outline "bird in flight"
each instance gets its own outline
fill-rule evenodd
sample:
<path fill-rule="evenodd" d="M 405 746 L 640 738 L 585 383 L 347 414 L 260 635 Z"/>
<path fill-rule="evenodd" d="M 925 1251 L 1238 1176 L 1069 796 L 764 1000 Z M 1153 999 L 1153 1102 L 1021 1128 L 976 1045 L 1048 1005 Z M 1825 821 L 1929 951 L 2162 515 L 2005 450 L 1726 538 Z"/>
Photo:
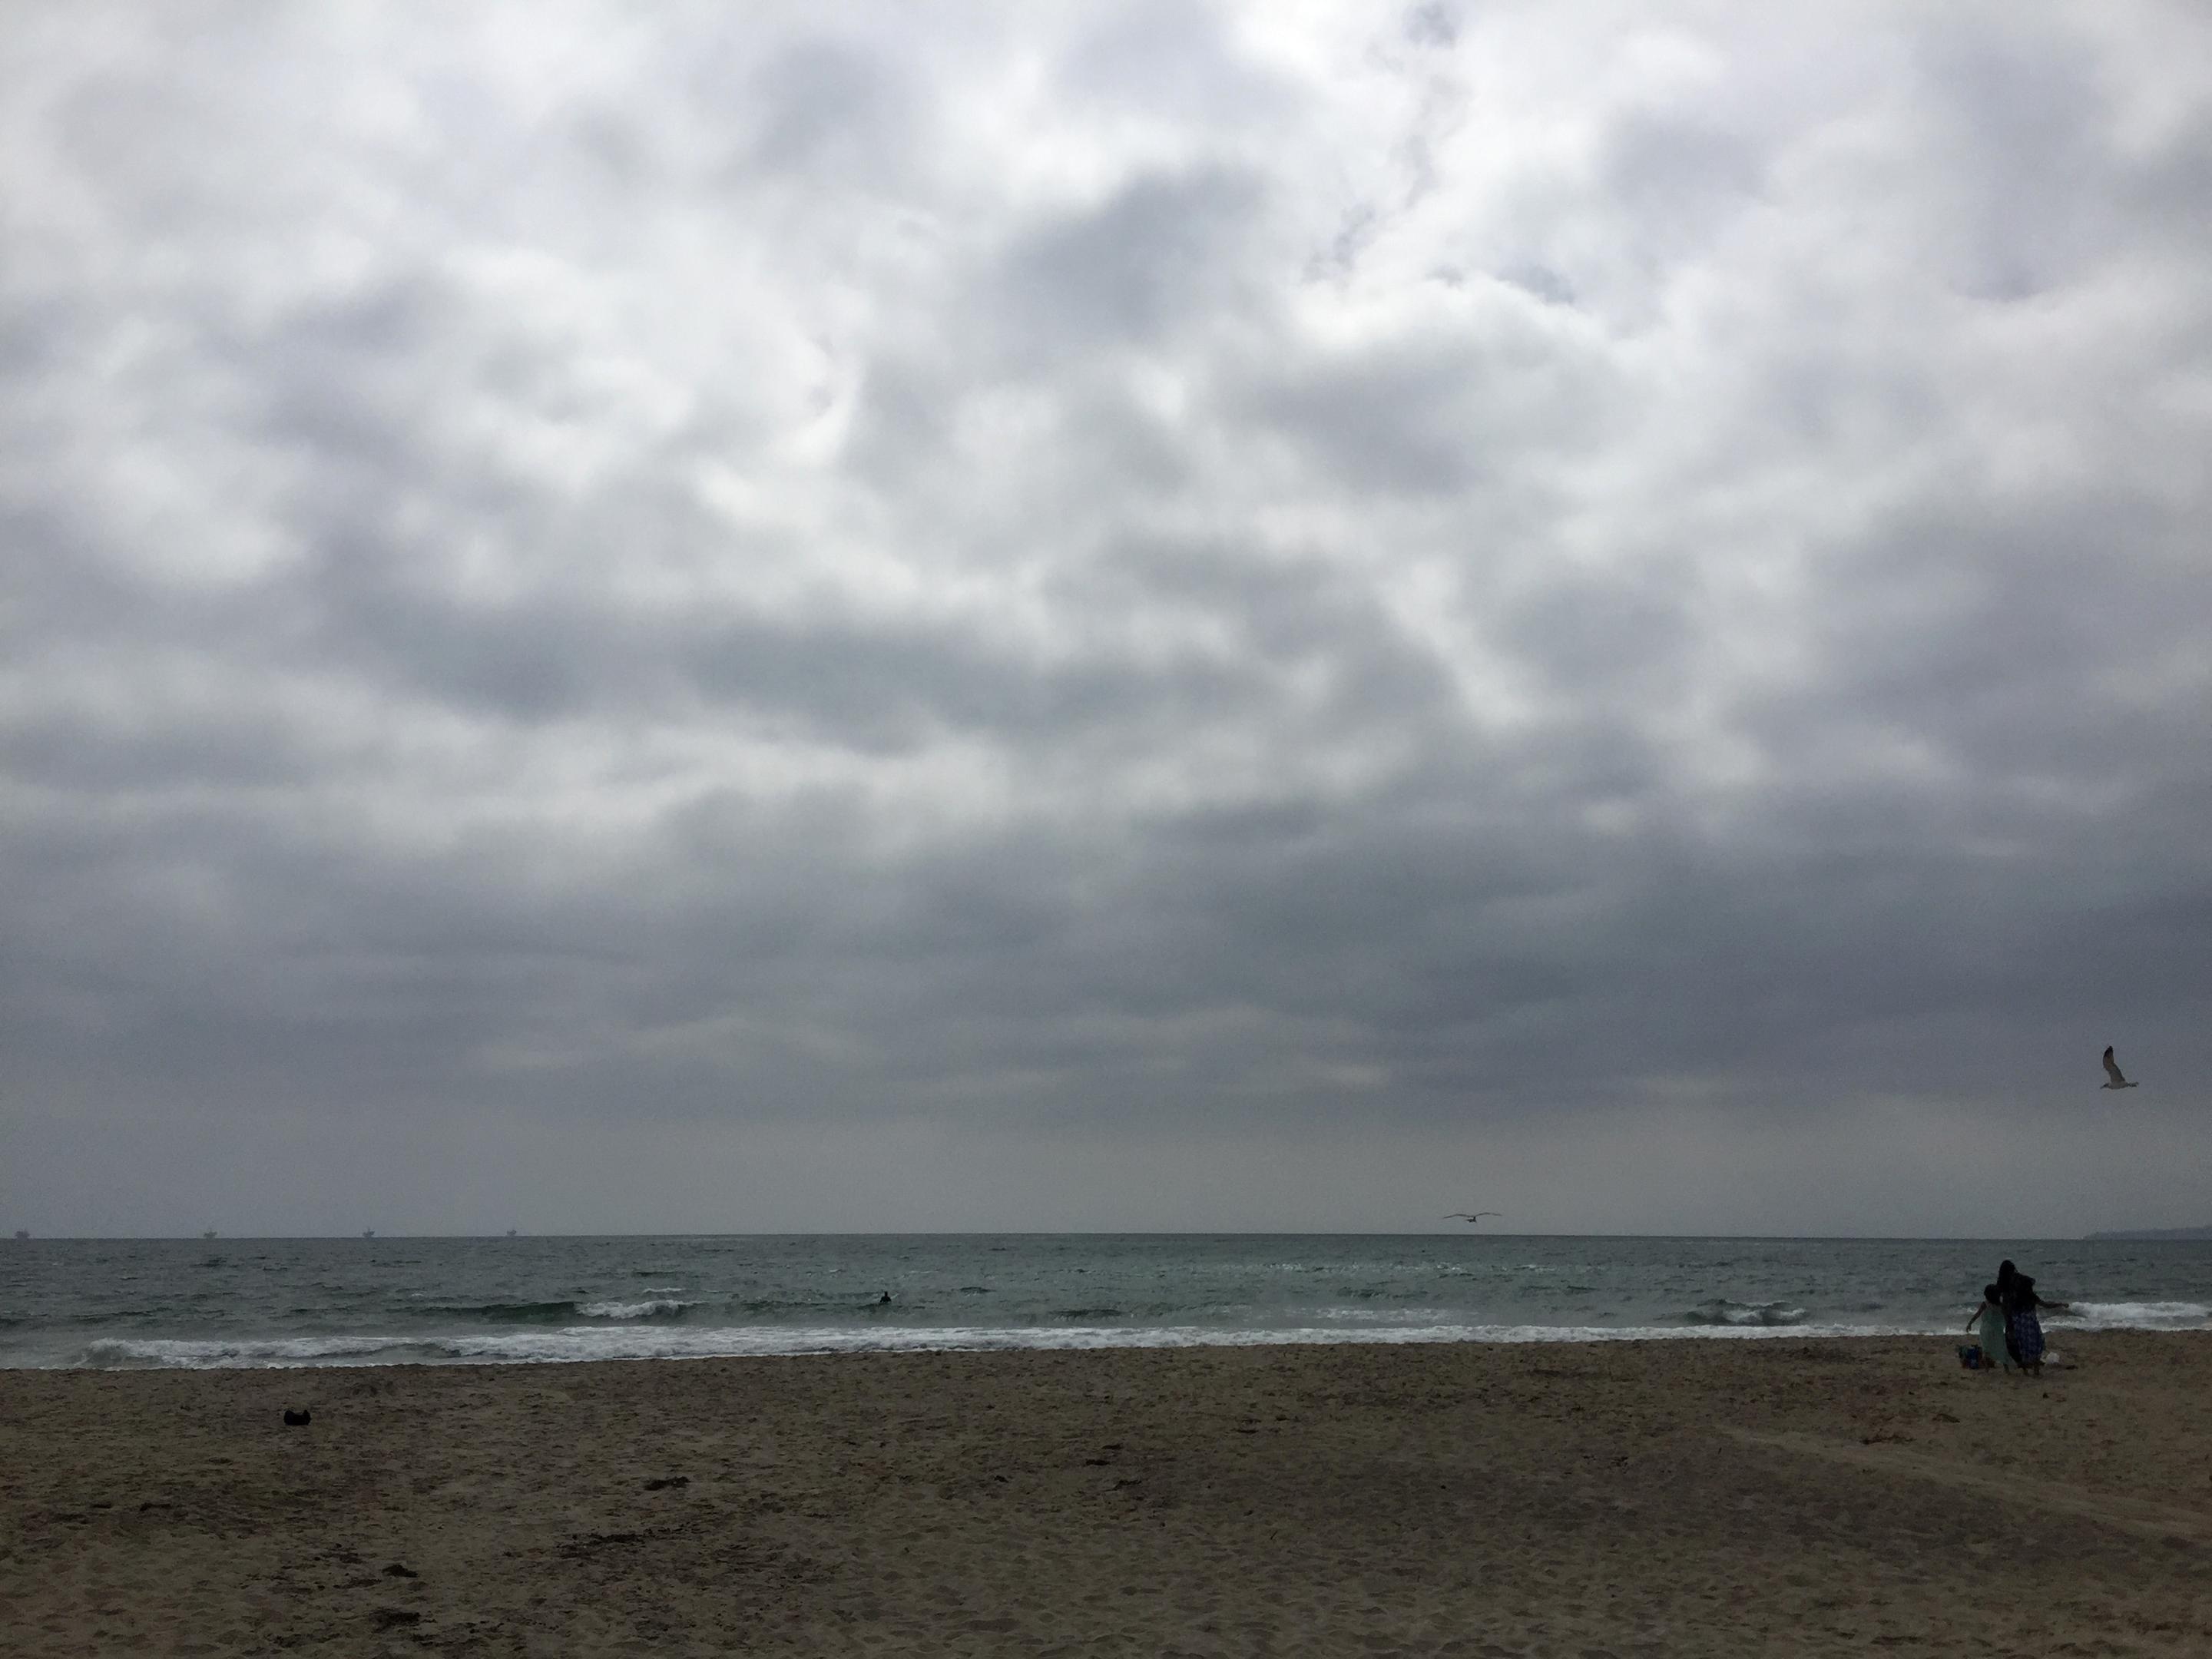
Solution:
<path fill-rule="evenodd" d="M 1453 1218 L 1464 1219 L 1473 1224 L 1484 1217 L 1500 1217 L 1502 1212 L 1454 1212 L 1441 1218 Z"/>
<path fill-rule="evenodd" d="M 2116 1090 L 2139 1086 L 2136 1083 L 2125 1079 L 2115 1060 L 2113 1046 L 2108 1046 L 2102 1055 L 2102 1062 L 2109 1080 L 2101 1087 L 2107 1090 Z"/>

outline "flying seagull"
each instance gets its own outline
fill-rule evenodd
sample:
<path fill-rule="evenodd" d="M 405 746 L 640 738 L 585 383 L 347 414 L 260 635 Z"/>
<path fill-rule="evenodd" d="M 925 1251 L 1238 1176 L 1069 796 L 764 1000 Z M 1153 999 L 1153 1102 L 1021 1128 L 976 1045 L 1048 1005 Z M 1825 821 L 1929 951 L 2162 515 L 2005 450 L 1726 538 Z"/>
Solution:
<path fill-rule="evenodd" d="M 2109 1080 L 2102 1087 L 2107 1090 L 2117 1090 L 2138 1086 L 2136 1083 L 2125 1079 L 2115 1060 L 2113 1047 L 2108 1046 L 2103 1053 L 2102 1062 Z"/>
<path fill-rule="evenodd" d="M 1441 1218 L 1454 1218 L 1465 1219 L 1472 1224 L 1486 1216 L 1492 1217 L 1501 1217 L 1501 1212 L 1454 1212 Z"/>

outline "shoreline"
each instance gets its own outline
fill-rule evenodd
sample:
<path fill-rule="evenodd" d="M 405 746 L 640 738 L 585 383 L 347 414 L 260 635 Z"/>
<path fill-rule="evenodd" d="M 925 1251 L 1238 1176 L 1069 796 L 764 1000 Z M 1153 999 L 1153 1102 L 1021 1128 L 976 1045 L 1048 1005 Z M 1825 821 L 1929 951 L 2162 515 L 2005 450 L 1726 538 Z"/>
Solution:
<path fill-rule="evenodd" d="M 1964 1372 L 1947 1337 L 1334 1345 L 759 1356 L 674 1366 L 644 1361 L 256 1370 L 13 1370 L 0 1376 L 0 1593 L 24 1655 L 178 1650 L 182 1630 L 205 1652 L 761 1652 L 1680 1654 L 2044 1651 L 2069 1640 L 2122 1654 L 2212 1651 L 2212 1332 L 2069 1334 L 2071 1364 L 2034 1381 Z M 1992 1645 L 1993 1574 L 2028 1572 L 2035 1595 Z M 289 1407 L 313 1410 L 307 1428 L 281 1425 Z"/>
<path fill-rule="evenodd" d="M 70 1337 L 78 1349 L 107 1348 L 118 1355 L 111 1359 L 0 1358 L 0 1372 L 301 1371 L 452 1366 L 501 1368 L 805 1357 L 830 1358 L 887 1354 L 1174 1352 L 1220 1349 L 1433 1346 L 1599 1346 L 1674 1342 L 1938 1341 L 1953 1334 L 1948 1329 L 1725 1321 L 1675 1326 L 1419 1325 L 1255 1328 L 1168 1327 L 917 1326 L 777 1328 L 613 1322 L 532 1327 L 526 1330 L 303 1334 L 292 1335 Z M 2044 1327 L 2053 1345 L 2106 1334 L 2212 1336 L 2207 1326 L 2066 1322 L 2056 1319 Z M 653 1351 L 591 1352 L 585 1345 Z M 379 1360 L 383 1352 L 417 1356 Z"/>

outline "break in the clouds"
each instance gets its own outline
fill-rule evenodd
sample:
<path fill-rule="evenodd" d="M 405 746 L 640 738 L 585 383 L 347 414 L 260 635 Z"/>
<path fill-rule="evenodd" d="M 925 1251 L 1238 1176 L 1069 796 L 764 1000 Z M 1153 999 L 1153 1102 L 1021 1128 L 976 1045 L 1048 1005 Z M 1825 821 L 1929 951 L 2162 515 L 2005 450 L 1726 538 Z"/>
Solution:
<path fill-rule="evenodd" d="M 1419 1225 L 1477 1200 L 1528 1227 L 2008 1232 L 2205 1219 L 2212 985 L 2212 27 L 2193 7 L 1296 6 L 174 8 L 142 3 L 15 12 L 0 33 L 0 1208 L 40 1231 Z M 2099 1094 L 2107 1041 L 2144 1087 Z"/>

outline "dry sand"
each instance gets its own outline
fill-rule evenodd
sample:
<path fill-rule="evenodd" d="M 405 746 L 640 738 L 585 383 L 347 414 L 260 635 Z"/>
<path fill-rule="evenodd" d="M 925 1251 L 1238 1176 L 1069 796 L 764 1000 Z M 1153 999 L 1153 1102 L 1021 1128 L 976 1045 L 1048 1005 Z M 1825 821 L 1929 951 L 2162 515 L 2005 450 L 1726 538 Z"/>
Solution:
<path fill-rule="evenodd" d="M 1912 1653 L 2212 1655 L 2212 1335 L 2060 1337 L 2075 1367 L 2031 1383 L 1961 1372 L 1946 1340 L 1735 1341 L 871 1356 L 556 1366 L 213 1373 L 0 1372 L 0 1650 L 14 1654 L 1285 1654 L 1624 1655 Z M 286 1430 L 282 1408 L 305 1403 L 313 1425 Z"/>

